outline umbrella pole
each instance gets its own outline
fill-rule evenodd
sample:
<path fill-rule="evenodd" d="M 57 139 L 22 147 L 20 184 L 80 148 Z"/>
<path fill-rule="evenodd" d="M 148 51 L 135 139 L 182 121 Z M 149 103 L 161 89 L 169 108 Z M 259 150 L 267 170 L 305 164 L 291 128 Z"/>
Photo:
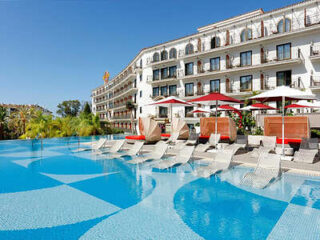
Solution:
<path fill-rule="evenodd" d="M 285 129 L 284 120 L 284 112 L 285 102 L 285 98 L 286 97 L 282 96 L 282 154 L 283 158 L 285 154 L 284 147 L 284 138 L 285 132 L 284 134 Z"/>
<path fill-rule="evenodd" d="M 217 110 L 218 106 L 217 108 L 218 102 L 216 99 L 216 106 L 215 121 L 215 149 L 217 149 Z"/>
<path fill-rule="evenodd" d="M 172 127 L 172 114 L 173 116 L 172 109 L 172 104 L 170 104 L 170 108 L 171 116 L 171 129 Z"/>

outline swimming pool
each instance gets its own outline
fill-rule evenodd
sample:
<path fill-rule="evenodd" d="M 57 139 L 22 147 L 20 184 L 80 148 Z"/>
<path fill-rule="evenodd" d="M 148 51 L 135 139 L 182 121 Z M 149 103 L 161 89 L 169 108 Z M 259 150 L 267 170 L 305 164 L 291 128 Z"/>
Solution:
<path fill-rule="evenodd" d="M 78 138 L 44 139 L 42 149 L 40 141 L 0 141 L 0 239 L 207 239 L 320 239 L 320 178 L 301 176 L 285 173 L 280 181 L 263 190 L 252 189 L 239 185 L 243 175 L 253 169 L 237 166 L 225 173 L 206 179 L 195 178 L 191 173 L 197 164 L 189 164 L 164 171 L 153 169 L 149 163 L 138 166 L 125 163 L 130 158 L 112 159 L 86 152 L 72 153 L 78 146 Z M 98 138 L 81 138 L 80 142 L 90 142 Z M 123 138 L 123 136 L 107 136 L 111 138 Z"/>

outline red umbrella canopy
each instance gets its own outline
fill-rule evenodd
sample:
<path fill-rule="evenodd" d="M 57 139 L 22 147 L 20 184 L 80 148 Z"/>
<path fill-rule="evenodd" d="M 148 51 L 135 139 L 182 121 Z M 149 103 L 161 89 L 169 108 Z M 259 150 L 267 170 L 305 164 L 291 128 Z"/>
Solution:
<path fill-rule="evenodd" d="M 284 107 L 285 109 L 292 108 L 313 108 L 311 106 L 307 106 L 298 104 L 291 104 L 289 105 L 288 105 Z"/>
<path fill-rule="evenodd" d="M 241 110 L 249 111 L 254 110 L 278 110 L 275 108 L 261 103 L 257 103 L 255 104 L 254 104 L 241 108 Z"/>
<path fill-rule="evenodd" d="M 188 113 L 193 113 L 191 114 L 196 113 L 211 113 L 211 111 L 203 109 L 196 109 Z"/>
<path fill-rule="evenodd" d="M 257 108 L 263 110 L 277 110 L 277 109 L 268 105 L 267 105 L 260 103 L 254 103 L 256 104 L 252 104 L 251 107 L 253 108 Z"/>
<path fill-rule="evenodd" d="M 236 108 L 229 105 L 221 105 L 220 107 L 219 105 L 218 111 L 238 111 L 240 110 Z"/>
<path fill-rule="evenodd" d="M 220 93 L 210 93 L 210 94 L 197 98 L 187 101 L 190 102 L 203 104 L 210 105 L 222 104 L 229 103 L 241 103 L 241 101 L 237 99 L 229 97 Z"/>
<path fill-rule="evenodd" d="M 162 106 L 169 105 L 187 105 L 191 106 L 193 105 L 185 101 L 180 99 L 173 96 L 171 96 L 153 103 L 149 104 L 152 105 L 164 105 Z"/>

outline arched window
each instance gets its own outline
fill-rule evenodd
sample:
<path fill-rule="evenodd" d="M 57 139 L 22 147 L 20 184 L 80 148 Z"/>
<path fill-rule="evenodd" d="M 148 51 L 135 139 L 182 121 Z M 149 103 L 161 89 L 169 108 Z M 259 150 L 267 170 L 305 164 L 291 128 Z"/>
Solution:
<path fill-rule="evenodd" d="M 218 37 L 213 37 L 211 40 L 211 49 L 213 49 L 219 47 L 220 47 L 220 38 Z"/>
<path fill-rule="evenodd" d="M 153 62 L 159 62 L 160 58 L 159 60 L 159 52 L 158 54 L 157 52 L 153 54 Z"/>
<path fill-rule="evenodd" d="M 175 48 L 171 48 L 173 49 L 170 49 L 169 56 L 170 59 L 175 59 L 177 56 L 177 50 Z"/>
<path fill-rule="evenodd" d="M 278 23 L 277 28 L 278 33 L 288 32 L 291 31 L 291 20 L 287 18 L 283 18 L 285 19 L 281 19 Z"/>
<path fill-rule="evenodd" d="M 163 60 L 167 60 L 168 58 L 168 52 L 165 50 L 164 49 L 161 53 L 161 58 L 162 62 Z"/>
<path fill-rule="evenodd" d="M 193 54 L 194 52 L 194 48 L 192 44 L 190 43 L 186 45 L 185 52 L 186 55 Z"/>
<path fill-rule="evenodd" d="M 244 41 L 251 40 L 252 38 L 252 30 L 249 28 L 244 29 L 241 33 L 240 38 L 241 38 L 241 42 L 246 42 Z"/>

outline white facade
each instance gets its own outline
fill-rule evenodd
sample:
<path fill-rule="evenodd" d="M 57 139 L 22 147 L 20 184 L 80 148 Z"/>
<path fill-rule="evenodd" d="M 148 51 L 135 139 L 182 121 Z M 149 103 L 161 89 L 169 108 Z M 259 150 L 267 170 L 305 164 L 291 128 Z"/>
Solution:
<path fill-rule="evenodd" d="M 268 12 L 265 12 L 261 9 L 216 23 L 198 28 L 198 33 L 141 50 L 138 54 L 126 68 L 108 83 L 98 87 L 92 91 L 92 99 L 93 111 L 99 115 L 101 119 L 111 121 L 114 127 L 130 129 L 130 114 L 125 105 L 130 99 L 135 105 L 136 109 L 134 115 L 135 121 L 141 116 L 153 115 L 160 121 L 165 119 L 166 115 L 171 113 L 157 107 L 147 105 L 157 99 L 170 95 L 176 95 L 181 98 L 187 100 L 215 91 L 240 99 L 248 97 L 255 91 L 263 91 L 284 84 L 295 88 L 308 89 L 320 97 L 320 0 L 311 0 Z M 175 107 L 173 113 L 185 118 L 185 107 Z M 187 63 L 194 63 L 187 66 L 192 72 L 188 75 L 185 67 Z M 192 123 L 198 119 L 187 117 L 187 122 Z M 221 58 L 214 60 L 216 64 L 210 64 L 210 59 Z M 176 49 L 176 56 L 172 55 L 172 49 Z M 163 52 L 167 51 L 167 59 Z M 158 79 L 157 69 L 160 73 Z"/>

